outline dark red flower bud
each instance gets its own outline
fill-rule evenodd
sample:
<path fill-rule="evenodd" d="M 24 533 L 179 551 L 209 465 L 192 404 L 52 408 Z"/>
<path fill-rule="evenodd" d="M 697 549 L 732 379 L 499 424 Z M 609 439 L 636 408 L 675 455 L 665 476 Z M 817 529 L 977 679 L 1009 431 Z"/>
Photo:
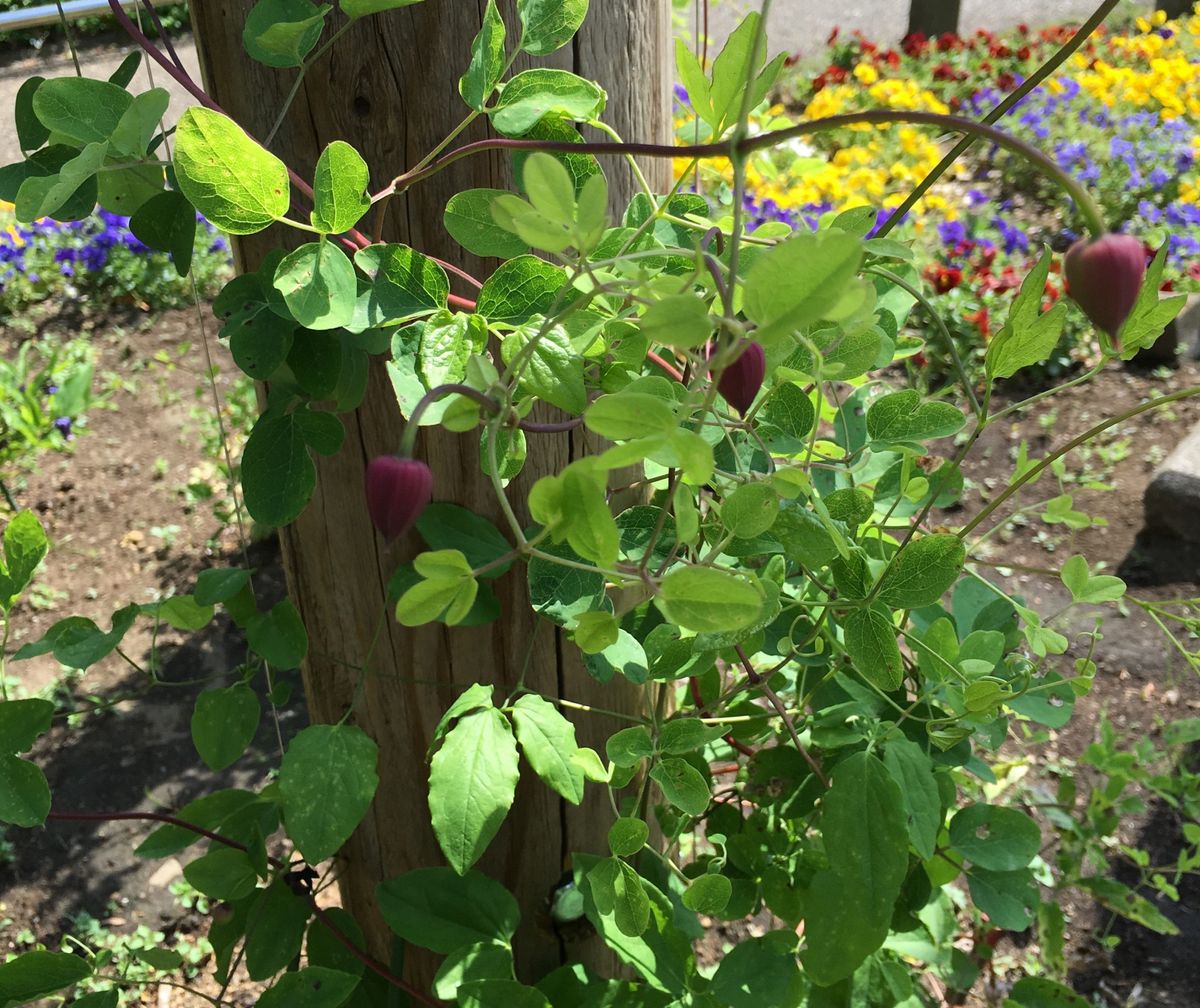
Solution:
<path fill-rule="evenodd" d="M 745 346 L 740 356 L 723 370 L 718 381 L 718 390 L 728 403 L 744 416 L 749 410 L 764 381 L 766 364 L 764 348 L 758 343 L 750 340 Z"/>
<path fill-rule="evenodd" d="M 1096 327 L 1102 330 L 1115 340 L 1136 303 L 1146 272 L 1146 256 L 1140 241 L 1131 235 L 1107 234 L 1093 241 L 1081 240 L 1072 245 L 1064 257 L 1064 275 L 1068 292 Z"/>
<path fill-rule="evenodd" d="M 369 463 L 366 473 L 366 490 L 368 511 L 373 523 L 389 542 L 404 534 L 414 524 L 431 500 L 433 481 L 432 472 L 426 464 L 418 460 L 391 455 L 377 457 Z"/>

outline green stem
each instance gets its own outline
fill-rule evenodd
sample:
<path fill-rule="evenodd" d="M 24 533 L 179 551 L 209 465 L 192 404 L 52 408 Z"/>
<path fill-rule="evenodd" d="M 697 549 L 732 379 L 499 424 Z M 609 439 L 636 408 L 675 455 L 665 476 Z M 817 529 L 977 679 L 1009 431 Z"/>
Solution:
<path fill-rule="evenodd" d="M 1061 48 L 984 117 L 983 124 L 994 124 L 1012 109 L 1029 93 L 1052 74 L 1074 54 L 1120 2 L 1120 0 L 1104 0 L 1093 14 Z M 977 137 L 968 134 L 962 138 L 922 180 L 884 222 L 877 231 L 876 237 L 885 237 L 945 173 L 974 143 Z"/>
<path fill-rule="evenodd" d="M 912 110 L 874 109 L 820 118 L 742 140 L 736 138 L 704 144 L 672 146 L 656 144 L 603 142 L 581 143 L 545 140 L 487 139 L 459 147 L 423 169 L 397 176 L 375 199 L 405 190 L 418 182 L 436 174 L 463 158 L 494 150 L 525 151 L 625 156 L 635 154 L 663 158 L 730 158 L 769 148 L 794 139 L 855 125 L 876 125 L 911 124 L 932 126 L 985 139 L 1024 158 L 1041 173 L 1058 185 L 1075 201 L 1089 228 L 1097 236 L 1105 231 L 1102 214 L 1084 186 L 1049 157 L 1031 145 L 990 125 L 955 115 Z"/>
<path fill-rule="evenodd" d="M 1103 359 L 1098 365 L 1073 379 L 1060 385 L 1057 385 L 1011 405 L 995 413 L 987 418 L 986 424 L 991 424 L 1007 416 L 1025 409 L 1062 391 L 1088 382 L 1102 371 L 1107 361 Z"/>
<path fill-rule="evenodd" d="M 1200 394 L 1200 386 L 1192 386 L 1173 393 L 1156 398 L 1125 411 L 1098 424 L 1074 438 L 1061 448 L 1047 456 L 1016 480 L 982 511 L 957 533 L 960 539 L 966 536 L 1020 490 L 1023 486 L 1038 477 L 1057 460 L 1111 427 L 1116 426 L 1152 409 Z"/>
<path fill-rule="evenodd" d="M 975 393 L 964 363 L 951 334 L 940 314 L 922 291 L 894 272 L 879 266 L 866 267 L 864 272 L 876 274 L 904 290 L 920 303 L 933 320 L 946 344 L 964 391 L 976 416 L 981 421 L 985 420 L 980 402 Z"/>
<path fill-rule="evenodd" d="M 337 31 L 306 60 L 301 65 L 297 76 L 274 122 L 263 143 L 263 147 L 269 147 L 280 129 L 286 116 L 298 93 L 310 66 L 323 56 L 342 35 L 354 25 L 355 21 L 351 19 Z"/>

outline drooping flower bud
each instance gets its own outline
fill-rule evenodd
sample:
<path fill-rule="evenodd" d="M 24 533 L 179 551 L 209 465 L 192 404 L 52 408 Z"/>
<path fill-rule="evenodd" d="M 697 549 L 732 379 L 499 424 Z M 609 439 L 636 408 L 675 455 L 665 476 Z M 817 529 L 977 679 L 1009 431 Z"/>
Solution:
<path fill-rule="evenodd" d="M 750 409 L 764 381 L 766 365 L 764 348 L 758 343 L 750 340 L 745 346 L 739 357 L 725 367 L 718 380 L 718 390 L 728 403 L 744 416 Z"/>
<path fill-rule="evenodd" d="M 1064 275 L 1068 292 L 1096 327 L 1104 331 L 1115 341 L 1123 325 L 1134 308 L 1146 273 L 1146 255 L 1141 241 L 1129 235 L 1107 234 L 1093 241 L 1081 240 L 1071 246 L 1064 257 Z"/>
<path fill-rule="evenodd" d="M 433 484 L 433 474 L 425 463 L 414 459 L 390 455 L 374 458 L 368 465 L 366 473 L 366 491 L 368 511 L 373 523 L 389 542 L 404 534 L 414 524 L 431 500 Z"/>

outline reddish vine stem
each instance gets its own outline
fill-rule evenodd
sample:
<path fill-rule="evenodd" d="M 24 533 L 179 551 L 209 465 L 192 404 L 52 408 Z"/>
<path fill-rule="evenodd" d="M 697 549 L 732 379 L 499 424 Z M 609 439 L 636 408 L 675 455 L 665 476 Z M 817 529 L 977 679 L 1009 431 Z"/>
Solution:
<path fill-rule="evenodd" d="M 827 790 L 830 786 L 830 782 L 819 764 L 802 743 L 784 704 L 767 682 L 754 668 L 741 644 L 737 644 L 734 648 L 750 682 L 760 690 L 782 720 L 793 743 L 807 764 Z"/>
<path fill-rule="evenodd" d="M 701 714 L 706 716 L 709 712 L 703 699 L 698 679 L 692 676 L 689 680 L 689 686 L 693 700 Z M 734 750 L 748 757 L 756 756 L 756 751 L 733 737 L 732 733 L 727 733 L 721 737 Z"/>
<path fill-rule="evenodd" d="M 143 812 L 61 812 L 52 810 L 47 815 L 47 820 L 85 822 L 140 821 L 158 822 L 187 830 L 230 848 L 242 851 L 248 850 L 244 844 L 198 825 L 165 813 Z M 384 980 L 430 1008 L 437 1008 L 441 1003 L 401 978 L 394 975 L 383 965 L 357 947 L 326 915 L 310 893 L 307 900 L 314 915 L 352 955 Z M 277 870 L 287 870 L 289 866 L 277 858 L 267 857 L 268 863 Z"/>
<path fill-rule="evenodd" d="M 672 378 L 682 383 L 684 379 L 682 372 L 676 367 L 668 362 L 658 354 L 652 351 L 647 351 L 646 357 Z"/>

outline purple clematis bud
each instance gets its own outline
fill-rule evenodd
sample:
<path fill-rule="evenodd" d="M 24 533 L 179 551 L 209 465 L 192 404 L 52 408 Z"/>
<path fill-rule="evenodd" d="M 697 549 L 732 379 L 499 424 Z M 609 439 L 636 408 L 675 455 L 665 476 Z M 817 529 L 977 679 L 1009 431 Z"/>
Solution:
<path fill-rule="evenodd" d="M 766 365 L 764 348 L 758 343 L 750 340 L 745 346 L 742 353 L 721 372 L 718 382 L 718 390 L 728 403 L 744 416 L 750 409 L 764 381 Z"/>
<path fill-rule="evenodd" d="M 419 460 L 391 455 L 377 457 L 369 463 L 366 473 L 366 490 L 368 510 L 373 523 L 390 543 L 410 529 L 430 502 L 433 488 L 433 475 L 428 466 Z"/>
<path fill-rule="evenodd" d="M 1093 241 L 1080 240 L 1071 246 L 1064 257 L 1064 275 L 1068 292 L 1096 327 L 1107 333 L 1116 342 L 1121 328 L 1134 308 L 1146 273 L 1146 254 L 1141 241 L 1131 235 L 1107 234 Z"/>

